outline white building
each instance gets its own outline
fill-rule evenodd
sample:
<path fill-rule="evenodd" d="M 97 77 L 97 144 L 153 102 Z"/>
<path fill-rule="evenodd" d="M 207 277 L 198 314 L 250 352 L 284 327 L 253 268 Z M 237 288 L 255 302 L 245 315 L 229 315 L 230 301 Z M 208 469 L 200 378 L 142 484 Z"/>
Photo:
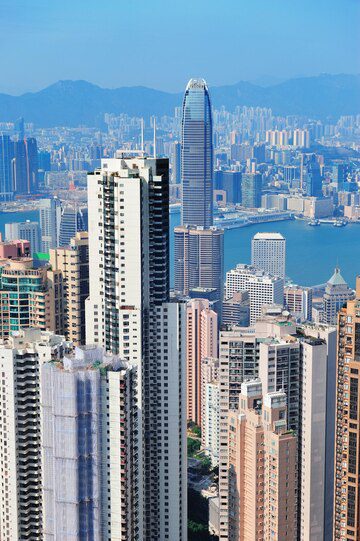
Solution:
<path fill-rule="evenodd" d="M 66 541 L 84 539 L 91 531 L 91 538 L 95 541 L 125 541 L 129 539 L 140 540 L 138 528 L 140 507 L 139 503 L 141 478 L 138 474 L 138 460 L 141 447 L 141 435 L 138 430 L 139 416 L 137 405 L 137 367 L 121 361 L 118 357 L 104 354 L 103 349 L 95 346 L 76 347 L 74 355 L 65 357 L 62 363 L 44 363 L 41 368 L 42 481 L 43 493 L 43 532 L 45 540 L 58 539 Z"/>
<path fill-rule="evenodd" d="M 283 305 L 284 285 L 283 279 L 261 273 L 249 278 L 248 283 L 248 288 L 250 300 L 250 325 L 254 324 L 262 315 L 262 308 L 266 305 Z"/>
<path fill-rule="evenodd" d="M 0 463 L 2 486 L 0 501 L 0 537 L 2 541 L 41 539 L 42 525 L 41 455 L 41 437 L 39 421 L 40 411 L 39 386 L 39 371 L 42 364 L 51 360 L 60 359 L 70 345 L 63 337 L 37 329 L 29 329 L 18 332 L 0 343 L 0 370 L 2 381 L 0 392 L 1 421 L 0 426 Z"/>
<path fill-rule="evenodd" d="M 59 199 L 55 198 L 41 199 L 39 202 L 40 226 L 41 232 L 41 251 L 47 253 L 51 248 L 55 248 L 59 245 L 59 241 L 61 217 L 61 203 Z"/>
<path fill-rule="evenodd" d="M 248 279 L 256 273 L 257 269 L 253 266 L 245 264 L 237 264 L 237 266 L 226 273 L 225 299 L 228 299 L 234 296 L 235 293 L 241 291 L 248 291 L 247 287 Z"/>
<path fill-rule="evenodd" d="M 220 444 L 219 440 L 220 432 L 220 395 L 219 382 L 217 381 L 205 384 L 205 395 L 204 418 L 203 424 L 204 438 L 204 446 L 206 454 L 210 457 L 213 468 L 219 463 L 219 448 Z"/>
<path fill-rule="evenodd" d="M 286 239 L 279 233 L 257 233 L 252 240 L 252 245 L 251 264 L 257 268 L 262 270 L 271 275 L 276 276 L 281 278 L 285 278 Z"/>
<path fill-rule="evenodd" d="M 278 305 L 282 306 L 284 302 L 284 280 L 278 277 L 269 275 L 264 271 L 259 270 L 252 266 L 239 264 L 236 268 L 229 271 L 226 275 L 226 297 L 231 298 L 237 291 L 248 291 L 250 304 L 250 325 L 254 324 L 256 320 L 260 318 L 262 314 L 262 307 L 265 305 Z"/>
<path fill-rule="evenodd" d="M 88 175 L 89 248 L 90 272 L 90 295 L 86 304 L 86 335 L 88 343 L 96 343 L 137 367 L 141 383 L 138 387 L 138 407 L 141 413 L 140 429 L 144 442 L 139 470 L 143 476 L 140 519 L 140 538 L 149 539 L 181 541 L 187 538 L 186 440 L 185 353 L 185 304 L 169 303 L 169 197 L 168 192 L 169 172 L 167 159 L 121 157 L 113 159 L 102 159 L 102 168 Z"/>

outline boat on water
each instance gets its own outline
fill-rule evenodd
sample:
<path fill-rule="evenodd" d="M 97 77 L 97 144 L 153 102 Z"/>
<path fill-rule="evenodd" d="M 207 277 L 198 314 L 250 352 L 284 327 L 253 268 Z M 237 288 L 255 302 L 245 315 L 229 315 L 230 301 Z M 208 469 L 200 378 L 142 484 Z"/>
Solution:
<path fill-rule="evenodd" d="M 320 221 L 318 220 L 310 220 L 312 221 L 308 222 L 308 225 L 311 226 L 320 226 Z"/>
<path fill-rule="evenodd" d="M 347 222 L 344 220 L 336 220 L 333 225 L 335 226 L 333 227 L 343 227 L 347 225 Z"/>

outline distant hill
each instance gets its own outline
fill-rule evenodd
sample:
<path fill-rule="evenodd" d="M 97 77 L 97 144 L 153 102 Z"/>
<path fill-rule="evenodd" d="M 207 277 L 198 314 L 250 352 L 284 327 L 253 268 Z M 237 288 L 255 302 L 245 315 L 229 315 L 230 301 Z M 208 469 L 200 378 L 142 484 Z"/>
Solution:
<path fill-rule="evenodd" d="M 0 94 L 0 121 L 12 121 L 21 116 L 40 127 L 65 126 L 98 126 L 102 123 L 104 113 L 126 113 L 132 116 L 172 115 L 175 107 L 181 105 L 182 93 L 174 94 L 139 86 L 135 87 L 123 87 L 115 89 L 105 89 L 85 81 L 60 81 L 40 91 L 16 96 Z M 271 107 L 275 114 L 284 115 L 296 114 L 321 119 L 328 117 L 336 118 L 343 115 L 360 113 L 360 75 L 319 75 L 321 76 L 292 79 L 275 85 L 265 87 L 243 81 L 233 85 L 214 87 L 210 89 L 214 107 L 225 106 L 229 111 L 240 105 Z"/>

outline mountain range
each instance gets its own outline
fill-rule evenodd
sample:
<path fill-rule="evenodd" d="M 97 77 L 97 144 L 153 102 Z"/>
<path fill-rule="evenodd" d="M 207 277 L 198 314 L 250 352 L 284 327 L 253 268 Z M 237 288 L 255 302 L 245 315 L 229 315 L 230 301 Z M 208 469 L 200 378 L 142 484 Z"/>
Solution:
<path fill-rule="evenodd" d="M 0 121 L 13 121 L 21 116 L 28 122 L 32 122 L 39 127 L 69 126 L 74 127 L 81 125 L 92 127 L 102 125 L 104 113 L 126 113 L 131 116 L 174 115 L 174 108 L 182 103 L 182 93 L 170 93 L 141 86 L 106 89 L 85 81 L 76 81 L 64 80 L 56 83 L 42 90 L 17 96 L 0 93 Z M 210 88 L 213 105 L 216 109 L 224 105 L 230 112 L 238 105 L 270 107 L 276 115 L 301 115 L 315 119 L 337 118 L 342 115 L 360 114 L 360 75 L 349 75 L 345 74 L 333 75 L 324 75 L 296 78 L 266 87 L 243 81 L 235 84 Z"/>

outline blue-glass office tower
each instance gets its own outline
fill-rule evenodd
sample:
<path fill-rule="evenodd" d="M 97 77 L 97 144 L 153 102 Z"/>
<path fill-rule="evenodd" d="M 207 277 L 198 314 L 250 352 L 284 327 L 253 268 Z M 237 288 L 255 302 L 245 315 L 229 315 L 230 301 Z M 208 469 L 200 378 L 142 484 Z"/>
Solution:
<path fill-rule="evenodd" d="M 322 197 L 322 179 L 320 167 L 319 163 L 315 154 L 301 154 L 301 186 L 304 193 L 309 196 Z"/>
<path fill-rule="evenodd" d="M 261 208 L 262 184 L 262 178 L 261 174 L 257 173 L 244 173 L 242 176 L 242 205 L 247 208 Z"/>
<path fill-rule="evenodd" d="M 12 199 L 13 195 L 12 165 L 12 161 L 14 153 L 14 145 L 9 136 L 5 135 L 1 135 L 0 138 L 0 201 L 8 201 Z"/>
<path fill-rule="evenodd" d="M 191 79 L 186 88 L 183 104 L 182 127 L 181 167 L 182 189 L 182 225 L 188 225 L 210 227 L 213 222 L 213 153 L 212 116 L 210 98 L 206 82 L 202 79 Z"/>

